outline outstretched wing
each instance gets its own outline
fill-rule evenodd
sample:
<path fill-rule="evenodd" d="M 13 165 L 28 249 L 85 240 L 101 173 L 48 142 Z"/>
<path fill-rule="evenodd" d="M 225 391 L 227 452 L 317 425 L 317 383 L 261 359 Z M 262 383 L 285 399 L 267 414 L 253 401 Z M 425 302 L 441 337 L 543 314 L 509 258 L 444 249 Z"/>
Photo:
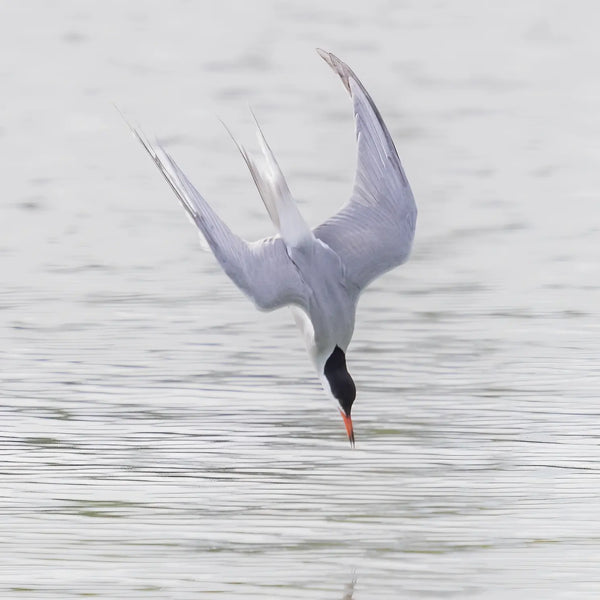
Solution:
<path fill-rule="evenodd" d="M 138 130 L 131 128 L 133 132 L 154 162 L 170 186 L 188 214 L 203 234 L 213 253 L 223 269 L 235 284 L 262 310 L 270 310 L 292 304 L 307 308 L 307 291 L 296 269 L 288 256 L 284 242 L 280 237 L 269 238 L 252 243 L 247 242 L 233 233 L 194 187 L 168 153 L 158 145 L 154 148 Z"/>
<path fill-rule="evenodd" d="M 339 212 L 315 229 L 313 234 L 337 252 L 345 266 L 346 276 L 352 283 L 362 289 L 378 276 L 406 261 L 410 253 L 415 231 L 417 211 L 412 193 L 393 142 L 379 112 L 368 93 L 350 68 L 333 54 L 318 50 L 319 54 L 341 78 L 353 101 L 358 149 L 357 168 L 352 196 Z"/>

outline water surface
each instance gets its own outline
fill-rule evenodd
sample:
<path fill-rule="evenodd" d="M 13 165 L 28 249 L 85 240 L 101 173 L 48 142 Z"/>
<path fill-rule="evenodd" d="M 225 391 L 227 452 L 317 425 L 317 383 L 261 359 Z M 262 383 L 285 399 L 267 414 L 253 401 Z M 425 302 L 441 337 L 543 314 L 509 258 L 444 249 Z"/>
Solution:
<path fill-rule="evenodd" d="M 5 6 L 0 24 L 1 143 L 4 164 L 0 221 L 0 408 L 3 426 L 0 435 L 0 589 L 4 598 L 317 598 L 321 599 L 438 598 L 596 598 L 600 588 L 598 307 L 600 303 L 598 135 L 600 131 L 596 4 L 581 2 L 566 10 L 561 2 L 496 3 L 348 2 L 328 7 L 316 1 L 231 3 L 34 3 Z M 214 115 L 222 117 L 243 140 L 252 143 L 251 103 L 311 225 L 334 212 L 350 192 L 355 155 L 351 108 L 342 86 L 312 50 L 316 45 L 332 50 L 353 66 L 375 98 L 395 139 L 419 205 L 418 233 L 411 262 L 376 282 L 362 298 L 348 361 L 360 393 L 353 412 L 358 448 L 350 451 L 341 420 L 321 392 L 288 310 L 258 314 L 199 247 L 197 235 L 159 175 L 129 135 L 112 103 L 161 138 L 233 229 L 250 239 L 273 231 L 241 159 Z"/>

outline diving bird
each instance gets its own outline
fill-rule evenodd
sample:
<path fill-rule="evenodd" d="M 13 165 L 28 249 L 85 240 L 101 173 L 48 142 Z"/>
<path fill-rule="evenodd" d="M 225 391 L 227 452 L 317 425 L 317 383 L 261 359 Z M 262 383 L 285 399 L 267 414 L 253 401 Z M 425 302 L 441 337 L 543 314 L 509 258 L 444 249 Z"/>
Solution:
<path fill-rule="evenodd" d="M 278 232 L 275 236 L 249 243 L 233 233 L 190 182 L 172 158 L 159 144 L 151 145 L 139 130 L 131 129 L 154 162 L 201 233 L 226 274 L 254 303 L 258 309 L 269 311 L 285 306 L 290 306 L 324 390 L 335 402 L 343 419 L 351 446 L 355 442 L 351 412 L 357 389 L 346 365 L 346 352 L 353 334 L 357 304 L 360 294 L 375 278 L 406 261 L 410 253 L 415 231 L 417 211 L 413 195 L 390 134 L 369 94 L 352 70 L 333 54 L 319 49 L 318 53 L 339 76 L 350 96 L 353 104 L 358 152 L 357 168 L 351 197 L 336 214 L 314 229 L 310 228 L 300 213 L 280 168 L 257 122 L 257 133 L 262 157 L 256 159 L 234 140 L 248 167 L 268 213 Z"/>

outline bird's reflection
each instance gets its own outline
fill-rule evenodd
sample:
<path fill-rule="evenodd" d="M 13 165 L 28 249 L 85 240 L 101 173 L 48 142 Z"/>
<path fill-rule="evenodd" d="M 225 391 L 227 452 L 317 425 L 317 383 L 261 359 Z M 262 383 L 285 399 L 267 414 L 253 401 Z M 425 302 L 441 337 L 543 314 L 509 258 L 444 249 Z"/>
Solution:
<path fill-rule="evenodd" d="M 346 585 L 344 591 L 344 595 L 342 596 L 342 600 L 353 600 L 354 596 L 354 592 L 357 581 L 357 574 L 355 570 L 352 574 L 352 578 L 350 582 Z"/>

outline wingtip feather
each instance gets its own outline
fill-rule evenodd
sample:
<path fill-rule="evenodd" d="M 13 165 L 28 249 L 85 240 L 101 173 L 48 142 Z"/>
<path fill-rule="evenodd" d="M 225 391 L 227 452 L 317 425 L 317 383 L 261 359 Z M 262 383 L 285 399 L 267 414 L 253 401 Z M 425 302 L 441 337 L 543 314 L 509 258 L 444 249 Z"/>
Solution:
<path fill-rule="evenodd" d="M 350 95 L 352 95 L 352 91 L 350 87 L 350 77 L 356 78 L 353 72 L 345 63 L 332 53 L 323 50 L 319 48 L 315 49 L 319 55 L 339 76 Z"/>

